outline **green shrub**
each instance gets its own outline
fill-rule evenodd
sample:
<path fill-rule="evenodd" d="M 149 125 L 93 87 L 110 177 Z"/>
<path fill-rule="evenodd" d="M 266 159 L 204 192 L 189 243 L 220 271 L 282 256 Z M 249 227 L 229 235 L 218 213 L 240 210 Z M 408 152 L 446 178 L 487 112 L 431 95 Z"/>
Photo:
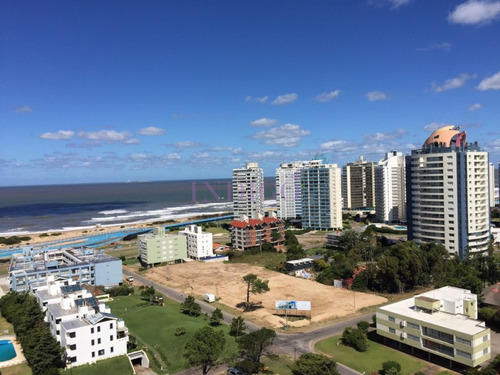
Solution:
<path fill-rule="evenodd" d="M 175 332 L 175 336 L 180 336 L 185 334 L 186 333 L 186 329 L 183 327 L 177 327 Z"/>
<path fill-rule="evenodd" d="M 382 370 L 378 372 L 382 375 L 396 375 L 400 374 L 401 370 L 401 366 L 398 362 L 389 360 L 382 363 Z"/>
<path fill-rule="evenodd" d="M 349 346 L 360 352 L 365 352 L 368 348 L 368 341 L 367 337 L 366 332 L 358 328 L 347 327 L 344 331 L 342 335 L 342 341 L 344 345 Z"/>
<path fill-rule="evenodd" d="M 367 332 L 370 326 L 370 323 L 366 321 L 359 321 L 357 324 L 357 328 L 363 330 L 361 331 Z"/>

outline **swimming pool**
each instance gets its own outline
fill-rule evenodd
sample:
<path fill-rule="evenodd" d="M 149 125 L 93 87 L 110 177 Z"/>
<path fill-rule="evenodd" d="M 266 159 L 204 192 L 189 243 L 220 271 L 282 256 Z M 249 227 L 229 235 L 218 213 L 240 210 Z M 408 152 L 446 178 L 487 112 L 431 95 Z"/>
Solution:
<path fill-rule="evenodd" d="M 395 229 L 400 230 L 405 230 L 408 228 L 405 226 L 394 226 Z"/>
<path fill-rule="evenodd" d="M 13 345 L 11 341 L 9 340 L 0 340 L 0 362 L 6 361 L 16 357 L 16 353 Z"/>

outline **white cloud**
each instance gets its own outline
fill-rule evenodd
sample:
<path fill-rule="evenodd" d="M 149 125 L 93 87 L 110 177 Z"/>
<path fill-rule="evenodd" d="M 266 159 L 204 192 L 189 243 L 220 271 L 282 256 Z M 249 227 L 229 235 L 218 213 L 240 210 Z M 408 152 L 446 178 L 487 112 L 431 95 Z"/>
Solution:
<path fill-rule="evenodd" d="M 149 127 L 147 127 L 139 129 L 138 133 L 142 135 L 151 136 L 163 135 L 166 132 L 165 129 L 160 128 L 151 126 Z"/>
<path fill-rule="evenodd" d="M 372 134 L 364 134 L 363 136 L 366 141 L 372 141 L 370 142 L 379 141 L 383 141 L 390 140 L 399 139 L 408 134 L 408 131 L 404 129 L 397 129 L 396 131 L 390 132 L 379 132 Z"/>
<path fill-rule="evenodd" d="M 290 123 L 278 127 L 257 133 L 252 136 L 252 138 L 259 139 L 265 144 L 276 145 L 287 147 L 296 147 L 302 138 L 302 137 L 310 135 L 310 131 L 305 130 L 301 129 L 299 125 L 289 124 Z"/>
<path fill-rule="evenodd" d="M 435 83 L 432 83 L 432 87 L 433 91 L 438 92 L 443 92 L 452 89 L 454 89 L 462 87 L 466 82 L 466 81 L 475 77 L 475 75 L 470 75 L 465 73 L 461 73 L 458 77 L 452 78 L 447 80 L 441 85 L 440 86 Z"/>
<path fill-rule="evenodd" d="M 41 139 L 52 140 L 67 140 L 72 139 L 75 133 L 74 131 L 62 130 L 60 130 L 56 132 L 48 132 L 44 133 L 39 136 Z"/>
<path fill-rule="evenodd" d="M 368 92 L 366 95 L 367 98 L 370 102 L 377 101 L 387 100 L 387 96 L 384 92 L 380 91 L 371 91 L 373 92 Z"/>
<path fill-rule="evenodd" d="M 401 6 L 409 4 L 412 1 L 410 0 L 389 0 L 390 3 L 392 8 L 395 9 L 399 8 Z"/>
<path fill-rule="evenodd" d="M 118 132 L 114 130 L 102 130 L 95 132 L 86 132 L 82 131 L 78 133 L 78 138 L 86 139 L 91 141 L 100 142 L 104 141 L 105 142 L 112 143 L 117 142 L 129 145 L 132 144 L 137 144 L 141 142 L 137 139 L 132 137 L 128 131 Z"/>
<path fill-rule="evenodd" d="M 15 110 L 16 113 L 30 113 L 32 112 L 32 108 L 29 106 L 25 105 L 17 108 Z"/>
<path fill-rule="evenodd" d="M 447 42 L 441 42 L 439 43 L 433 43 L 425 47 L 421 47 L 414 49 L 417 51 L 422 51 L 437 50 L 441 50 L 450 51 L 451 49 L 451 44 Z"/>
<path fill-rule="evenodd" d="M 261 127 L 267 127 L 275 125 L 279 122 L 278 121 L 274 119 L 268 118 L 262 118 L 255 120 L 250 122 L 250 123 L 252 126 Z"/>
<path fill-rule="evenodd" d="M 432 132 L 442 127 L 449 126 L 453 124 L 447 123 L 431 122 L 433 123 L 428 124 L 424 126 L 424 130 L 428 132 Z"/>
<path fill-rule="evenodd" d="M 200 144 L 195 142 L 189 141 L 182 141 L 174 143 L 174 147 L 177 148 L 185 149 L 188 148 L 194 148 L 199 147 L 202 145 Z"/>
<path fill-rule="evenodd" d="M 278 96 L 272 103 L 274 105 L 281 105 L 293 103 L 298 99 L 298 95 L 295 93 L 288 93 L 290 94 L 286 94 Z"/>
<path fill-rule="evenodd" d="M 245 101 L 247 102 L 251 102 L 264 103 L 268 100 L 268 96 L 258 97 L 256 97 L 246 96 Z"/>
<path fill-rule="evenodd" d="M 500 90 L 500 72 L 497 73 L 490 77 L 484 78 L 480 83 L 477 88 L 478 89 L 482 91 L 491 90 Z"/>
<path fill-rule="evenodd" d="M 355 149 L 356 149 L 356 147 L 346 141 L 338 139 L 334 139 L 329 141 L 325 142 L 320 145 L 320 149 L 326 151 L 351 151 Z"/>
<path fill-rule="evenodd" d="M 471 111 L 475 111 L 481 109 L 483 107 L 480 103 L 476 103 L 468 107 L 468 110 Z"/>
<path fill-rule="evenodd" d="M 500 18 L 500 1 L 482 0 L 470 0 L 457 6 L 448 16 L 448 21 L 451 23 L 469 25 L 477 25 L 488 24 Z"/>
<path fill-rule="evenodd" d="M 316 96 L 315 99 L 317 101 L 323 103 L 330 101 L 330 100 L 339 98 L 340 94 L 341 91 L 337 89 L 338 90 L 336 90 L 329 92 L 324 92 Z"/>

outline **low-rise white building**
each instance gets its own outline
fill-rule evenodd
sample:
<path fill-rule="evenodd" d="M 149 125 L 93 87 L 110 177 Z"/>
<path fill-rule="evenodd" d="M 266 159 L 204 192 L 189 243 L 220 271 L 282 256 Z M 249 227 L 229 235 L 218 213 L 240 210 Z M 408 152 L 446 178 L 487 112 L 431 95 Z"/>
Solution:
<path fill-rule="evenodd" d="M 432 355 L 442 357 L 471 367 L 475 367 L 489 360 L 491 356 L 491 336 L 490 329 L 486 327 L 484 322 L 477 320 L 477 296 L 468 290 L 447 286 L 378 308 L 376 314 L 377 334 L 402 344 L 425 351 Z"/>
<path fill-rule="evenodd" d="M 128 330 L 123 320 L 119 319 L 112 314 L 110 308 L 95 298 L 89 291 L 77 284 L 69 285 L 68 280 L 50 280 L 44 285 L 38 284 L 32 288 L 39 303 L 46 312 L 46 320 L 49 324 L 51 333 L 66 351 L 66 361 L 69 366 L 78 366 L 121 355 L 127 354 Z"/>
<path fill-rule="evenodd" d="M 189 225 L 182 231 L 178 234 L 186 237 L 187 249 L 187 253 L 188 257 L 195 259 L 199 259 L 213 256 L 213 237 L 212 233 L 202 231 L 202 227 L 194 225 Z"/>

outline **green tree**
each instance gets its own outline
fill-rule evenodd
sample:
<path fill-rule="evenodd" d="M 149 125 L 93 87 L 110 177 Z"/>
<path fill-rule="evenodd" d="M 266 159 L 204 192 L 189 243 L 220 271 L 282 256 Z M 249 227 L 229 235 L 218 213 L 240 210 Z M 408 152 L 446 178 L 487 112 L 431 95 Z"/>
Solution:
<path fill-rule="evenodd" d="M 199 316 L 201 312 L 201 308 L 199 304 L 197 303 L 196 302 L 194 297 L 190 295 L 186 297 L 184 302 L 180 304 L 180 310 L 183 314 L 191 316 Z"/>
<path fill-rule="evenodd" d="M 146 286 L 141 292 L 141 298 L 145 300 L 149 300 L 154 296 L 156 292 L 154 287 L 152 286 Z"/>
<path fill-rule="evenodd" d="M 255 363 L 260 362 L 261 357 L 266 354 L 269 354 L 268 349 L 273 343 L 276 336 L 275 331 L 265 328 L 261 328 L 260 330 L 254 331 L 247 334 L 237 339 L 237 343 L 241 354 L 243 358 L 251 361 Z"/>
<path fill-rule="evenodd" d="M 200 366 L 203 375 L 206 375 L 210 370 L 212 368 L 217 365 L 224 351 L 225 345 L 225 340 L 223 332 L 214 330 L 212 327 L 206 326 L 195 332 L 191 339 L 186 343 L 183 355 L 190 366 Z"/>
<path fill-rule="evenodd" d="M 370 326 L 370 323 L 366 321 L 360 321 L 358 322 L 357 323 L 357 328 L 363 330 L 361 331 L 367 332 Z"/>
<path fill-rule="evenodd" d="M 360 236 L 355 230 L 349 229 L 348 230 L 344 230 L 340 236 L 339 241 L 339 248 L 346 252 L 347 252 L 354 248 L 359 244 L 360 240 Z"/>
<path fill-rule="evenodd" d="M 264 281 L 260 279 L 254 274 L 248 274 L 243 277 L 243 281 L 247 284 L 246 301 L 246 310 L 250 310 L 250 293 L 257 294 L 263 293 L 269 291 L 268 280 Z"/>
<path fill-rule="evenodd" d="M 233 317 L 230 328 L 230 335 L 237 337 L 243 335 L 245 330 L 246 330 L 246 325 L 243 316 Z"/>
<path fill-rule="evenodd" d="M 220 324 L 223 319 L 223 315 L 221 309 L 217 308 L 212 312 L 212 314 L 210 318 L 210 325 L 215 326 L 221 325 Z"/>
<path fill-rule="evenodd" d="M 336 362 L 332 359 L 320 354 L 312 353 L 307 353 L 300 356 L 292 368 L 292 375 L 339 375 L 337 368 Z"/>
<path fill-rule="evenodd" d="M 399 375 L 401 371 L 401 366 L 399 363 L 395 361 L 390 360 L 382 363 L 382 370 L 380 371 L 381 375 Z"/>
<path fill-rule="evenodd" d="M 360 352 L 365 352 L 368 348 L 368 341 L 366 333 L 362 329 L 347 327 L 344 331 L 342 335 L 342 341 L 344 345 L 349 346 Z"/>

